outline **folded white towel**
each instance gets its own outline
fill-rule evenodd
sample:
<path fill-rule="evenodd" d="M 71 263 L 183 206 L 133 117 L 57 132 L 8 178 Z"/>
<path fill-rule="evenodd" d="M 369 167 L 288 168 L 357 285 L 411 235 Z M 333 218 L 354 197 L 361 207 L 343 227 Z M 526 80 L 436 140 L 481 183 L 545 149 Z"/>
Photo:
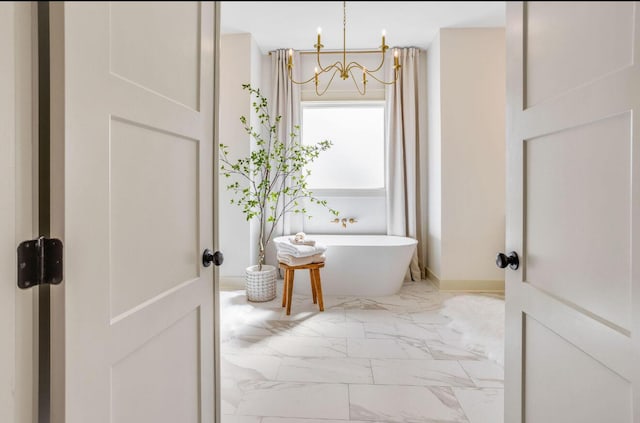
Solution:
<path fill-rule="evenodd" d="M 297 245 L 306 245 L 315 246 L 315 240 L 308 239 L 306 238 L 306 234 L 303 232 L 297 232 L 294 237 L 289 237 L 289 240 L 292 244 Z"/>
<path fill-rule="evenodd" d="M 294 257 L 290 255 L 278 253 L 277 258 L 280 263 L 286 264 L 290 266 L 301 266 L 313 263 L 324 263 L 326 258 L 324 254 L 318 254 L 313 256 L 303 257 Z"/>
<path fill-rule="evenodd" d="M 325 246 L 317 242 L 315 246 L 305 245 L 297 245 L 293 244 L 287 239 L 282 239 L 278 240 L 274 240 L 276 248 L 279 253 L 286 254 L 290 255 L 294 257 L 307 257 L 323 253 L 326 251 L 326 246 Z"/>
<path fill-rule="evenodd" d="M 288 242 L 279 245 L 278 251 L 282 253 L 290 255 L 296 257 L 307 257 L 323 253 L 327 250 L 323 245 L 317 244 L 314 246 L 298 245 L 294 245 Z"/>
<path fill-rule="evenodd" d="M 290 237 L 289 240 L 292 244 L 297 245 L 301 245 L 314 246 L 316 245 L 316 241 L 311 239 L 298 239 L 294 237 Z"/>

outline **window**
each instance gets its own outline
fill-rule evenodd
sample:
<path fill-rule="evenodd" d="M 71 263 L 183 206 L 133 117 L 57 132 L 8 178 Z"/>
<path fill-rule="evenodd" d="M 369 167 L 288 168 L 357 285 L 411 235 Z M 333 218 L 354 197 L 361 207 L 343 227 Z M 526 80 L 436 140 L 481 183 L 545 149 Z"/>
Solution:
<path fill-rule="evenodd" d="M 311 174 L 307 180 L 312 190 L 384 190 L 384 102 L 337 102 L 333 103 L 303 102 L 302 107 L 302 144 L 314 144 L 326 139 L 333 141 L 333 146 L 327 151 L 323 152 L 310 166 Z"/>

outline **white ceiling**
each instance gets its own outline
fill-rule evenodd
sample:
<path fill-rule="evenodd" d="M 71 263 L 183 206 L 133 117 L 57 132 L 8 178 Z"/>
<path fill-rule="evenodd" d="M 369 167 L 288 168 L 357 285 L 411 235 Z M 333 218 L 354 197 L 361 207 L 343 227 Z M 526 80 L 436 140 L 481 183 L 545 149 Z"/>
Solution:
<path fill-rule="evenodd" d="M 389 46 L 413 46 L 427 48 L 440 28 L 461 27 L 503 27 L 505 23 L 505 2 L 425 2 L 354 1 L 347 3 L 347 49 L 377 48 L 380 44 L 381 31 L 385 28 L 387 33 L 386 42 Z M 316 39 L 316 29 L 322 27 L 322 42 L 328 50 L 342 48 L 342 2 L 332 1 L 284 2 L 266 2 L 223 1 L 221 5 L 221 33 L 251 33 L 261 49 L 263 53 L 279 48 L 312 49 Z"/>

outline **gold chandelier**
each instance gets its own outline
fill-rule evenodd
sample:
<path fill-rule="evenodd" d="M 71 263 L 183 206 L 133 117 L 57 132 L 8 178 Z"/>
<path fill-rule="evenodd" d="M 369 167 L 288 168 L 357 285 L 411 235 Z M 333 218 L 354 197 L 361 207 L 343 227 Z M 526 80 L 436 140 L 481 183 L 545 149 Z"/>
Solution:
<path fill-rule="evenodd" d="M 342 61 L 338 61 L 325 67 L 321 63 L 321 54 L 333 54 L 340 53 L 340 51 L 320 51 L 324 47 L 321 42 L 321 28 L 318 28 L 317 38 L 317 42 L 314 46 L 315 51 L 301 52 L 301 54 L 316 54 L 317 66 L 312 77 L 303 81 L 296 81 L 293 77 L 293 49 L 289 50 L 287 66 L 288 70 L 288 77 L 293 83 L 301 85 L 314 81 L 316 94 L 321 97 L 327 91 L 336 75 L 339 74 L 342 79 L 346 80 L 351 77 L 358 92 L 362 95 L 366 94 L 367 83 L 369 77 L 382 84 L 387 85 L 395 84 L 399 76 L 399 70 L 401 66 L 398 60 L 398 51 L 394 48 L 394 77 L 392 81 L 385 81 L 381 78 L 377 77 L 376 73 L 382 69 L 385 61 L 385 53 L 389 48 L 385 43 L 386 32 L 383 29 L 381 46 L 376 50 L 366 50 L 350 51 L 349 55 L 358 54 L 381 54 L 381 60 L 379 65 L 374 69 L 368 69 L 364 66 L 354 61 L 347 63 L 346 36 L 346 1 L 343 2 L 343 40 Z M 325 88 L 321 90 L 319 88 L 319 75 L 332 72 L 331 76 Z M 354 69 L 360 70 L 362 89 L 358 84 L 356 76 L 354 74 Z"/>

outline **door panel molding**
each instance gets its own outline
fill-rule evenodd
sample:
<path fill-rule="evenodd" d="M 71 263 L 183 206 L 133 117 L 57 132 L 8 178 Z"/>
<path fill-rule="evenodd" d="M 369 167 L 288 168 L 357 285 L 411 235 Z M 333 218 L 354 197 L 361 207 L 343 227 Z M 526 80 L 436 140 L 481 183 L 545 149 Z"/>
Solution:
<path fill-rule="evenodd" d="M 527 356 L 525 376 L 528 381 L 525 393 L 525 411 L 525 421 L 530 422 L 610 422 L 622 423 L 631 421 L 631 383 L 572 344 L 536 319 L 526 313 L 525 318 L 525 356 Z"/>
<path fill-rule="evenodd" d="M 621 377 L 629 380 L 629 376 L 633 367 L 633 352 L 629 339 L 629 335 L 601 322 L 594 323 L 594 319 L 590 315 L 575 307 L 527 284 L 523 284 L 523 293 L 526 300 L 523 304 L 523 312 L 527 315 L 534 316 L 536 320 L 554 332 L 559 336 L 583 351 L 588 351 L 592 357 L 615 372 Z"/>
<path fill-rule="evenodd" d="M 586 86 L 577 88 L 562 94 L 543 104 L 526 109 L 520 115 L 521 120 L 518 124 L 522 135 L 522 139 L 528 139 L 558 132 L 592 123 L 598 120 L 626 113 L 633 109 L 635 102 L 623 93 L 629 92 L 639 80 L 636 67 L 628 67 L 620 71 L 606 76 Z M 612 102 L 594 102 L 589 99 L 604 97 L 612 98 Z"/>
<path fill-rule="evenodd" d="M 164 10 L 154 10 L 153 20 L 148 22 L 143 31 L 139 31 L 139 23 L 133 18 L 150 12 L 142 5 L 131 2 L 112 2 L 109 7 L 109 73 L 141 87 L 159 96 L 164 97 L 193 111 L 200 112 L 201 69 L 199 60 L 185 51 L 187 45 L 194 50 L 190 53 L 195 53 L 201 50 L 200 30 L 202 26 L 202 6 L 200 2 L 190 2 L 186 5 L 177 3 L 164 5 Z M 157 41 L 157 45 L 147 42 L 151 39 Z M 191 21 L 191 25 L 184 25 L 186 19 Z"/>
<path fill-rule="evenodd" d="M 629 2 L 615 2 L 615 8 L 603 2 L 587 2 L 559 4 L 550 4 L 546 2 L 527 2 L 525 6 L 525 20 L 524 43 L 526 56 L 524 90 L 528 109 L 571 91 L 590 85 L 606 75 L 617 72 L 633 64 L 634 3 Z M 600 32 L 592 29 L 605 19 L 616 20 L 616 25 Z M 571 31 L 566 30 L 567 21 L 572 22 Z"/>

